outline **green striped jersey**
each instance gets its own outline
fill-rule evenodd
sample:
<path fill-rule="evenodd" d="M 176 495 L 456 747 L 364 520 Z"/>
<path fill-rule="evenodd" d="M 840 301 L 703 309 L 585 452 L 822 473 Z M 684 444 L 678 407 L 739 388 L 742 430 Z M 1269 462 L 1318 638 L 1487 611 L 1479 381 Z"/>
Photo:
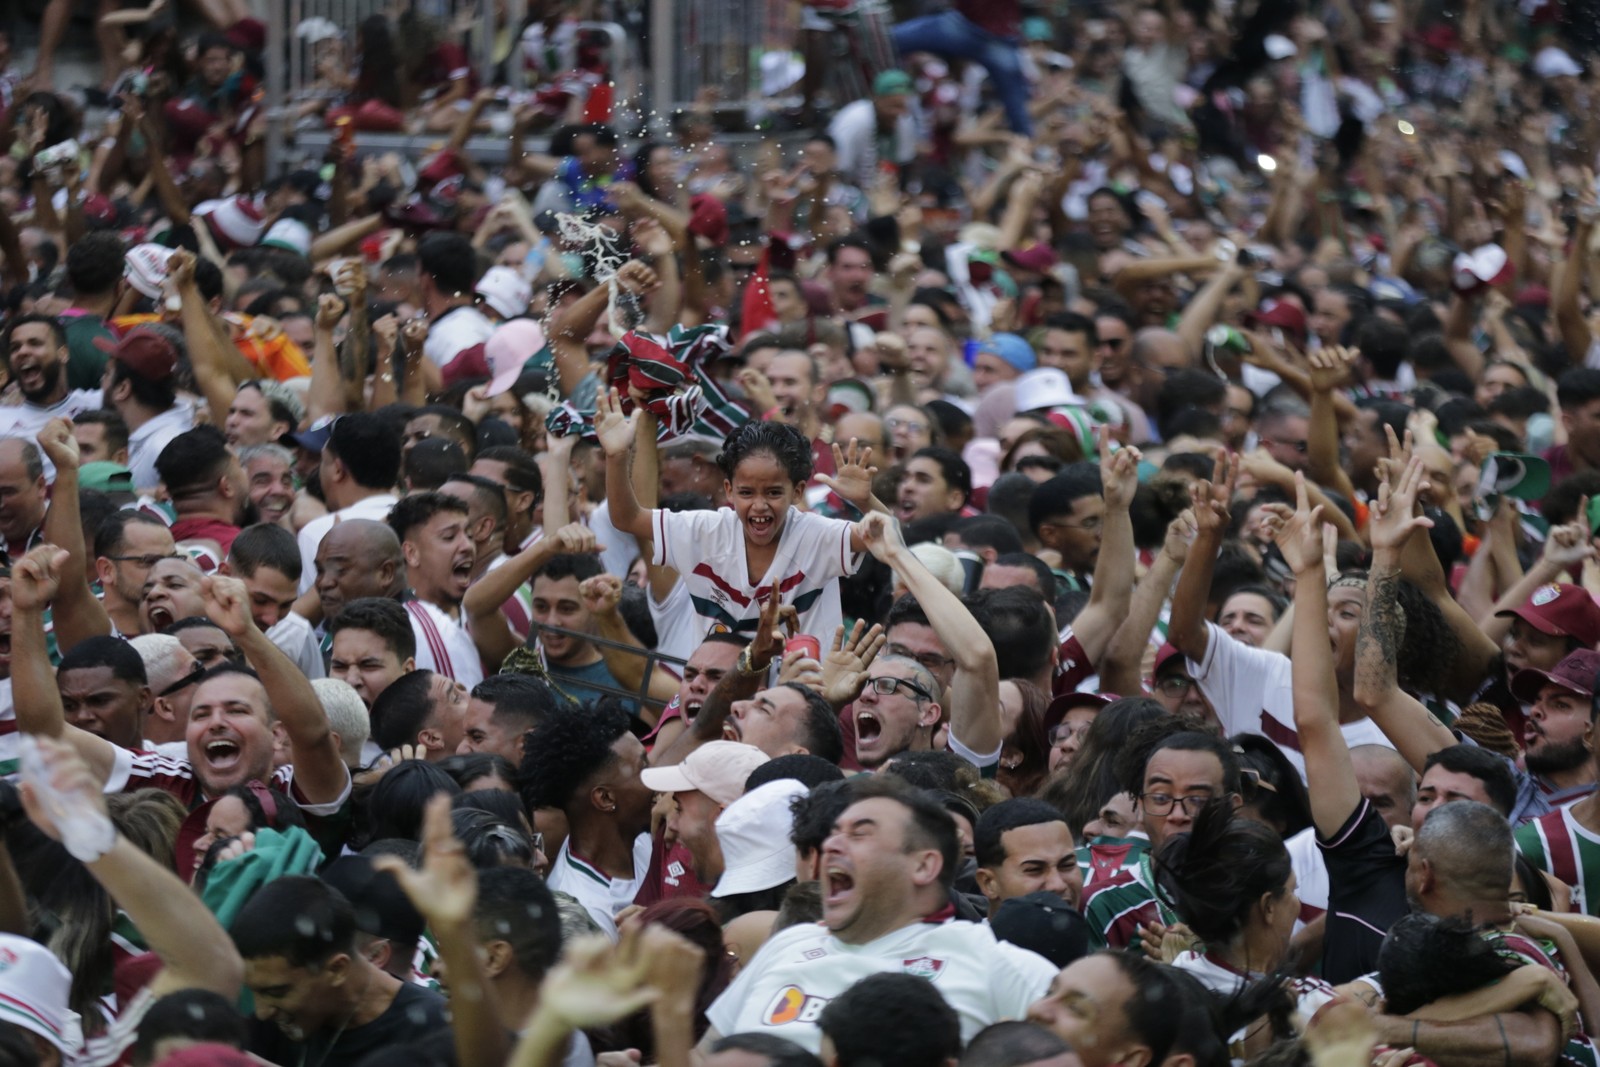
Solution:
<path fill-rule="evenodd" d="M 1574 909 L 1587 914 L 1600 916 L 1600 835 L 1582 826 L 1572 814 L 1572 807 L 1562 807 L 1549 812 L 1517 828 L 1515 832 L 1517 847 L 1535 866 L 1572 887 Z M 1595 893 L 1589 893 L 1589 876 L 1592 871 L 1595 877 Z"/>

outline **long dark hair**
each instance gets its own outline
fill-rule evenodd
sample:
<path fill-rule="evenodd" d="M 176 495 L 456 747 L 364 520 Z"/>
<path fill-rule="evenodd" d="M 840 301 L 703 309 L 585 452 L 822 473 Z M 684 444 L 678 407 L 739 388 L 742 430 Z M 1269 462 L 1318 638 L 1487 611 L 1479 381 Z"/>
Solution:
<path fill-rule="evenodd" d="M 1263 895 L 1282 896 L 1286 891 L 1293 871 L 1284 842 L 1265 824 L 1235 816 L 1231 797 L 1214 797 L 1200 812 L 1190 831 L 1168 837 L 1156 855 L 1156 888 L 1194 933 L 1210 946 L 1222 946 L 1236 939 L 1246 926 L 1250 912 Z"/>
<path fill-rule="evenodd" d="M 403 107 L 400 85 L 401 70 L 393 32 L 385 15 L 374 14 L 362 21 L 358 29 L 360 44 L 360 68 L 354 94 L 361 99 L 376 99 L 396 108 Z"/>

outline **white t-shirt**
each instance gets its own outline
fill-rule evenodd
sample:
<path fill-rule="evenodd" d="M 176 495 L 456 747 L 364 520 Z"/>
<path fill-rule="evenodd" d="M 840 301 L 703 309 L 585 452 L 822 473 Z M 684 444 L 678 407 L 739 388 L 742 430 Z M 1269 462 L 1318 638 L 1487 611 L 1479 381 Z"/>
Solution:
<path fill-rule="evenodd" d="M 564 841 L 551 867 L 546 881 L 549 890 L 565 893 L 577 900 L 606 934 L 615 941 L 618 935 L 615 919 L 616 914 L 634 902 L 650 864 L 653 846 L 650 833 L 643 833 L 636 838 L 633 847 L 634 877 L 626 880 L 611 878 L 589 861 L 572 853 L 570 836 Z"/>
<path fill-rule="evenodd" d="M 157 486 L 161 480 L 154 464 L 161 452 L 172 439 L 194 427 L 194 408 L 190 401 L 180 397 L 172 408 L 158 415 L 129 434 L 129 465 L 135 489 L 144 490 Z"/>
<path fill-rule="evenodd" d="M 298 591 L 303 595 L 311 590 L 317 578 L 316 553 L 322 539 L 337 522 L 352 519 L 384 521 L 399 498 L 387 492 L 362 499 L 335 512 L 317 517 L 306 524 L 297 534 L 297 542 L 302 558 L 302 574 Z"/>
<path fill-rule="evenodd" d="M 463 353 L 475 347 L 485 345 L 495 326 L 477 307 L 461 306 L 448 311 L 432 323 L 427 337 L 424 342 L 424 354 L 442 370 L 448 367 Z"/>
<path fill-rule="evenodd" d="M 897 120 L 891 138 L 880 140 L 876 111 L 872 99 L 862 99 L 846 105 L 836 112 L 827 130 L 837 146 L 837 170 L 852 184 L 862 189 L 872 188 L 876 181 L 878 164 L 884 162 L 899 165 L 910 162 L 915 156 L 917 140 L 917 121 L 909 111 Z M 880 159 L 880 145 L 884 140 L 891 158 Z"/>
<path fill-rule="evenodd" d="M 1296 879 L 1296 892 L 1301 904 L 1301 914 L 1295 930 L 1326 912 L 1329 900 L 1329 878 L 1322 850 L 1317 844 L 1315 827 L 1311 826 L 1285 840 L 1285 844 Z"/>
<path fill-rule="evenodd" d="M 619 577 L 625 577 L 632 562 L 642 554 L 638 541 L 630 534 L 615 527 L 611 519 L 608 506 L 603 500 L 590 514 L 587 523 L 596 540 L 602 547 L 599 558 L 606 573 Z"/>
<path fill-rule="evenodd" d="M 1305 764 L 1294 723 L 1291 667 L 1289 658 L 1281 653 L 1249 647 L 1231 637 L 1214 624 L 1207 622 L 1208 646 L 1204 662 L 1188 661 L 1188 668 L 1214 709 L 1226 736 L 1244 732 L 1260 734 L 1274 742 L 1305 778 Z M 1348 747 L 1372 744 L 1394 747 L 1376 724 L 1366 718 L 1340 726 Z"/>
<path fill-rule="evenodd" d="M 415 667 L 447 676 L 461 683 L 470 690 L 483 680 L 484 675 L 480 656 L 470 634 L 463 625 L 435 605 L 419 599 L 413 599 L 404 604 L 410 618 L 416 644 Z"/>
<path fill-rule="evenodd" d="M 843 943 L 820 923 L 791 927 L 772 936 L 706 1013 L 718 1034 L 757 1032 L 785 1038 L 819 1055 L 822 1034 L 816 1022 L 827 1003 L 863 978 L 883 972 L 902 972 L 929 979 L 960 1019 L 963 1044 L 985 1027 L 1001 1020 L 1025 1018 L 1028 1007 L 1047 992 L 1058 968 L 1038 955 L 997 939 L 987 925 L 957 920 L 914 923 L 861 946 Z"/>
<path fill-rule="evenodd" d="M 696 614 L 686 583 L 680 580 L 674 583 L 665 598 L 659 604 L 652 593 L 647 593 L 647 601 L 657 634 L 656 650 L 662 654 L 686 660 L 693 654 L 703 639 L 704 623 Z M 669 664 L 662 664 L 678 674 L 678 668 Z"/>
<path fill-rule="evenodd" d="M 40 407 L 26 402 L 13 406 L 0 406 L 0 437 L 22 437 L 32 441 L 52 418 L 74 419 L 84 411 L 100 409 L 102 402 L 101 390 L 70 390 L 60 402 L 47 407 Z M 47 482 L 54 483 L 54 466 L 41 450 Z"/>
<path fill-rule="evenodd" d="M 318 679 L 326 676 L 320 644 L 309 621 L 296 613 L 291 611 L 270 628 L 265 635 L 284 655 L 288 656 L 308 679 Z"/>
<path fill-rule="evenodd" d="M 1244 974 L 1213 957 L 1189 950 L 1172 961 L 1174 967 L 1188 972 L 1209 990 L 1227 997 L 1235 996 L 1249 984 L 1264 979 L 1265 975 Z M 1296 1010 L 1304 1025 L 1312 1020 L 1322 1008 L 1340 998 L 1333 986 L 1319 978 L 1308 976 L 1291 979 L 1290 990 L 1296 999 Z M 1243 1041 L 1246 1031 L 1242 1029 L 1231 1037 L 1230 1042 Z"/>
<path fill-rule="evenodd" d="M 830 641 L 842 619 L 837 578 L 857 572 L 864 556 L 851 550 L 852 523 L 790 508 L 783 524 L 776 553 L 768 573 L 752 583 L 747 570 L 744 528 L 733 508 L 675 513 L 657 509 L 651 512 L 654 535 L 654 564 L 672 567 L 680 574 L 699 620 L 696 643 L 717 623 L 746 636 L 754 636 L 763 600 L 775 590 L 799 612 L 799 632 Z"/>

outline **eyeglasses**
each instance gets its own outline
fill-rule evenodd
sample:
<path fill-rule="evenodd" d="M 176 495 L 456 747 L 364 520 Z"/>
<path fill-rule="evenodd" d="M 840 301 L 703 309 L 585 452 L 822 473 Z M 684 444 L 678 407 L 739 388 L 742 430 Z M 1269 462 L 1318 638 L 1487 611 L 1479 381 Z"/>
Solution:
<path fill-rule="evenodd" d="M 161 698 L 169 697 L 196 683 L 206 674 L 209 669 L 205 663 L 197 660 L 189 672 L 155 695 Z"/>
<path fill-rule="evenodd" d="M 933 697 L 928 691 L 916 683 L 909 680 L 886 675 L 872 678 L 869 683 L 872 689 L 879 695 L 892 695 L 903 686 L 912 693 L 912 699 L 920 701 L 932 701 Z"/>
<path fill-rule="evenodd" d="M 953 659 L 934 652 L 915 653 L 906 646 L 897 643 L 888 645 L 887 652 L 893 656 L 913 660 L 931 672 L 936 672 L 954 663 Z"/>
<path fill-rule="evenodd" d="M 1157 792 L 1141 794 L 1139 799 L 1146 815 L 1165 816 L 1170 814 L 1174 808 L 1180 806 L 1185 814 L 1191 816 L 1197 815 L 1213 798 L 1210 794 L 1201 794 L 1179 797 Z"/>
<path fill-rule="evenodd" d="M 1198 685 L 1197 680 L 1183 675 L 1173 675 L 1161 679 L 1155 682 L 1155 687 L 1157 691 L 1169 696 L 1180 696 Z"/>
<path fill-rule="evenodd" d="M 889 418 L 884 421 L 885 432 L 891 435 L 902 430 L 910 434 L 926 434 L 930 432 L 930 424 L 910 420 Z"/>
<path fill-rule="evenodd" d="M 157 554 L 114 556 L 106 557 L 114 562 L 135 562 L 147 569 L 153 568 L 157 563 L 163 560 L 186 558 L 181 554 L 176 553 L 172 554 Z"/>
<path fill-rule="evenodd" d="M 1290 448 L 1300 454 L 1306 454 L 1308 450 L 1308 444 L 1307 440 L 1292 441 L 1275 439 L 1257 434 L 1258 440 L 1261 444 L 1268 446 L 1280 446 Z"/>

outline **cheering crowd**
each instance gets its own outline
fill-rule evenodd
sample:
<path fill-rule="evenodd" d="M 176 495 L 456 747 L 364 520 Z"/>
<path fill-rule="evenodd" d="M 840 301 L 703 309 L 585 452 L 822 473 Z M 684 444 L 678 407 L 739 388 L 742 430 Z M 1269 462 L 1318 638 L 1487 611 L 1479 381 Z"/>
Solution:
<path fill-rule="evenodd" d="M 1600 1066 L 1600 816 L 1594 723 L 1600 678 L 1600 110 L 1581 2 L 1085 3 L 809 4 L 753 111 L 704 93 L 656 140 L 611 119 L 607 59 L 573 5 L 548 5 L 496 48 L 494 80 L 472 66 L 474 28 L 418 9 L 288 27 L 312 74 L 283 110 L 264 101 L 265 29 L 245 0 L 137 8 L 47 0 L 29 72 L 0 28 L 0 1067 L 1217 1067 Z M 82 17 L 101 48 L 98 86 L 63 86 L 54 53 Z M 439 138 L 418 155 L 365 148 L 374 132 Z M 282 121 L 295 164 L 268 161 L 268 123 Z"/>

